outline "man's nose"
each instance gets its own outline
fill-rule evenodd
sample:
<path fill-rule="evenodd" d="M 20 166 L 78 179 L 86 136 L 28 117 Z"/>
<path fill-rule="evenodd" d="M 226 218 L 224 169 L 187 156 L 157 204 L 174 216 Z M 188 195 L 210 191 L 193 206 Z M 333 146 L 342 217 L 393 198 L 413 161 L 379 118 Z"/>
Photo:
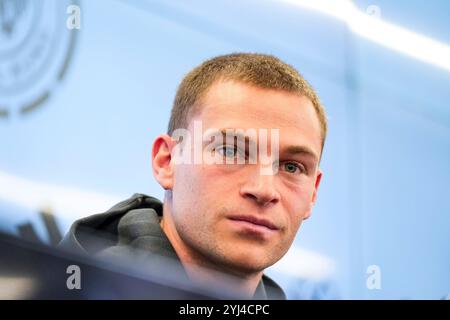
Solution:
<path fill-rule="evenodd" d="M 267 175 L 261 174 L 260 169 L 256 170 L 252 170 L 252 172 L 247 178 L 248 180 L 241 186 L 240 191 L 240 195 L 247 199 L 255 201 L 258 205 L 263 206 L 267 206 L 270 204 L 276 204 L 280 200 L 280 196 L 278 192 L 275 187 L 275 175 Z"/>

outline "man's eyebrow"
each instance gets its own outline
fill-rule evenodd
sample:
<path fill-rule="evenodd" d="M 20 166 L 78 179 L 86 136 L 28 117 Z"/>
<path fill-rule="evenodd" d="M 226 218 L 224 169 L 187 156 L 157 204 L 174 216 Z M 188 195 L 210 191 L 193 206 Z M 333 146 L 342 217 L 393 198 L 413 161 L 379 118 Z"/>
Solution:
<path fill-rule="evenodd" d="M 316 161 L 320 160 L 319 159 L 318 155 L 310 148 L 306 146 L 296 145 L 292 145 L 282 149 L 280 153 L 291 155 L 295 155 L 302 154 L 308 156 L 312 158 Z M 236 130 L 232 128 L 224 128 L 213 132 L 214 134 L 218 133 L 222 135 L 224 139 L 226 138 L 227 130 L 231 131 L 233 136 L 239 139 L 244 139 L 247 145 L 249 142 L 253 143 L 257 143 L 253 139 L 244 133 Z M 225 139 L 223 143 L 226 143 Z"/>
<path fill-rule="evenodd" d="M 311 157 L 315 160 L 318 161 L 319 158 L 318 157 L 314 151 L 308 147 L 304 146 L 295 145 L 291 145 L 283 149 L 281 153 L 292 155 L 303 154 Z"/>
<path fill-rule="evenodd" d="M 249 142 L 256 143 L 256 141 L 253 141 L 252 137 L 248 135 L 245 134 L 245 129 L 243 133 L 241 130 L 237 130 L 232 128 L 222 128 L 224 129 L 220 129 L 218 132 L 222 134 L 223 138 L 225 139 L 227 135 L 227 130 L 231 132 L 233 137 L 242 141 L 244 140 L 246 144 L 251 143 Z M 255 132 L 256 137 L 255 138 L 257 137 L 257 132 Z"/>

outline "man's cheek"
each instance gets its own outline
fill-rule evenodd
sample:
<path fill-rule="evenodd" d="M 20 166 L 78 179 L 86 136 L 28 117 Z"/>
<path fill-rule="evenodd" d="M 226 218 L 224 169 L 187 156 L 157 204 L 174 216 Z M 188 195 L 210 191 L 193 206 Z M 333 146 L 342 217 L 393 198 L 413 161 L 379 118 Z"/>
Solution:
<path fill-rule="evenodd" d="M 304 216 L 304 208 L 297 210 L 295 214 L 292 215 L 287 227 L 291 236 L 295 237 L 295 235 L 299 229 L 302 223 Z"/>

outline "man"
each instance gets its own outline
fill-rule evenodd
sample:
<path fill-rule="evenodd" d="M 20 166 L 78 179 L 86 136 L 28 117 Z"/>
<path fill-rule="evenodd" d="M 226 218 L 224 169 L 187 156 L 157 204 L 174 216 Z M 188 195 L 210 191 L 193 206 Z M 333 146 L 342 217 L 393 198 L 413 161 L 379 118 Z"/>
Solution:
<path fill-rule="evenodd" d="M 276 283 L 263 274 L 264 269 L 281 259 L 291 245 L 302 221 L 310 217 L 322 175 L 319 165 L 327 130 L 325 112 L 314 90 L 296 70 L 273 56 L 260 54 L 230 54 L 208 60 L 188 73 L 180 84 L 175 98 L 167 133 L 158 136 L 153 143 L 152 164 L 155 178 L 165 191 L 163 205 L 156 199 L 143 195 L 136 195 L 105 213 L 76 221 L 63 241 L 65 247 L 93 254 L 123 256 L 123 252 L 132 248 L 177 259 L 191 282 L 209 285 L 227 285 L 216 278 L 216 271 L 231 275 L 237 279 L 232 286 L 246 297 L 265 298 L 284 298 L 283 292 Z M 89 241 L 91 235 L 102 232 L 112 235 L 111 242 Z M 242 132 L 255 133 L 246 135 L 242 138 Z M 240 130 L 241 134 L 229 135 Z"/>

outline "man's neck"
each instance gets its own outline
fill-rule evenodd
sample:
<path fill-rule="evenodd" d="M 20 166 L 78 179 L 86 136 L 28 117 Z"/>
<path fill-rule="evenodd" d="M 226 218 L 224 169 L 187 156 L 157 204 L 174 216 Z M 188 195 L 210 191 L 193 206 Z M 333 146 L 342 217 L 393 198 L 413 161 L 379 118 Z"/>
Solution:
<path fill-rule="evenodd" d="M 233 272 L 222 267 L 218 268 L 217 265 L 206 263 L 206 259 L 193 259 L 192 256 L 185 255 L 177 252 L 178 255 L 190 279 L 196 283 L 207 288 L 220 288 L 232 294 L 234 293 L 245 298 L 252 298 L 261 279 L 263 272 L 245 274 Z"/>

